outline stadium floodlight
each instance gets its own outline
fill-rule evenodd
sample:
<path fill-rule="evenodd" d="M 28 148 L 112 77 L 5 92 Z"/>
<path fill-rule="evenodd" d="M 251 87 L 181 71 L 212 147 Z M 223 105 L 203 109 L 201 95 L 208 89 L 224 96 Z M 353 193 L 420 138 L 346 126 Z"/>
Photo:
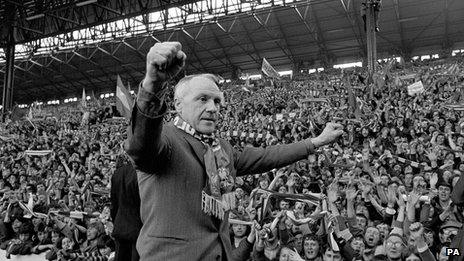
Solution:
<path fill-rule="evenodd" d="M 26 17 L 26 20 L 29 21 L 37 19 L 42 18 L 46 15 L 42 13 L 42 14 L 33 15 L 33 16 Z"/>
<path fill-rule="evenodd" d="M 76 3 L 76 6 L 80 7 L 83 6 L 91 4 L 98 2 L 98 0 L 89 0 L 85 1 Z"/>

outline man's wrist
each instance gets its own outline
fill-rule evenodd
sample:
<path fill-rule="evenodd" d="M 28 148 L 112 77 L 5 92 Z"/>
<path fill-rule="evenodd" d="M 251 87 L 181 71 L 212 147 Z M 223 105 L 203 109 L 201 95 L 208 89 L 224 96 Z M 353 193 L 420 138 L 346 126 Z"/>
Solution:
<path fill-rule="evenodd" d="M 317 138 L 312 138 L 308 140 L 312 143 L 313 147 L 314 148 L 318 148 L 324 145 L 322 141 L 318 138 L 320 137 L 315 137 Z"/>
<path fill-rule="evenodd" d="M 152 93 L 156 93 L 164 89 L 166 85 L 166 83 L 165 81 L 155 80 L 145 77 L 142 82 L 142 88 L 147 91 Z"/>

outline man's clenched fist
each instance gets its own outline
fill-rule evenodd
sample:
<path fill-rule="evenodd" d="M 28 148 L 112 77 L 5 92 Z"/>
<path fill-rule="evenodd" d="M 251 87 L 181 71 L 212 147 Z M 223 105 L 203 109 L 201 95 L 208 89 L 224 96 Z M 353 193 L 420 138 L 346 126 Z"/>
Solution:
<path fill-rule="evenodd" d="M 324 129 L 320 135 L 312 140 L 312 141 L 316 148 L 333 142 L 340 136 L 344 133 L 343 128 L 341 124 L 329 122 L 330 123 L 327 123 Z"/>
<path fill-rule="evenodd" d="M 149 91 L 154 91 L 156 85 L 164 82 L 170 79 L 175 76 L 181 71 L 185 64 L 186 56 L 182 49 L 181 43 L 177 42 L 164 42 L 160 43 L 157 43 L 152 47 L 147 55 L 147 60 L 146 75 L 144 80 L 143 87 Z"/>

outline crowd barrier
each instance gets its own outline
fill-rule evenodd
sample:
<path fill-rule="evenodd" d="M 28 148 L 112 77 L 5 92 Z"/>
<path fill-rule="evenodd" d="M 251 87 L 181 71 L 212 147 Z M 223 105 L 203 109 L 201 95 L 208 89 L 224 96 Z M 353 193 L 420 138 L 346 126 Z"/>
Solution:
<path fill-rule="evenodd" d="M 37 255 L 33 255 L 15 256 L 11 255 L 9 260 L 6 257 L 6 251 L 4 250 L 0 250 L 0 261 L 44 261 L 48 260 L 45 257 L 46 253 L 44 253 Z"/>

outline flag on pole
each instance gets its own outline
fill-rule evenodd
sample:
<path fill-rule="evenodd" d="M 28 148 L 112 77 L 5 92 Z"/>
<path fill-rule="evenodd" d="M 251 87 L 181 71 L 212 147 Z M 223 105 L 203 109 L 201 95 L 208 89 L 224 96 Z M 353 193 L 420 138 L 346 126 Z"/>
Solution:
<path fill-rule="evenodd" d="M 86 108 L 87 107 L 86 98 L 85 88 L 82 89 L 82 94 L 81 103 L 82 107 Z"/>
<path fill-rule="evenodd" d="M 263 73 L 269 77 L 274 78 L 275 78 L 279 79 L 280 77 L 279 73 L 275 70 L 265 58 L 263 58 L 262 67 L 261 69 Z"/>
<path fill-rule="evenodd" d="M 132 106 L 133 104 L 133 100 L 131 96 L 129 91 L 125 88 L 119 75 L 117 77 L 116 99 L 116 107 L 120 114 L 127 119 L 130 119 Z"/>

